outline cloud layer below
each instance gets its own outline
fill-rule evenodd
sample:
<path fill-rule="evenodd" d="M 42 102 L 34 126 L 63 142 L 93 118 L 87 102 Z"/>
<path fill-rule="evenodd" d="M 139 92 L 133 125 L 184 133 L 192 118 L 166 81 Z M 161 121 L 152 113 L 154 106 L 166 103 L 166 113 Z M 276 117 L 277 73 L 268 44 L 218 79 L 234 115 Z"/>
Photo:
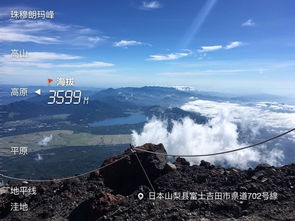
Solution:
<path fill-rule="evenodd" d="M 163 143 L 168 153 L 173 154 L 202 154 L 219 152 L 234 149 L 251 144 L 255 141 L 265 138 L 271 133 L 275 134 L 289 128 L 295 127 L 295 106 L 283 105 L 276 103 L 269 103 L 263 102 L 259 103 L 255 106 L 244 106 L 239 104 L 201 100 L 197 100 L 188 103 L 181 107 L 184 110 L 198 112 L 210 118 L 209 122 L 204 125 L 196 124 L 191 118 L 185 118 L 180 121 L 175 121 L 171 130 L 168 130 L 167 122 L 153 118 L 145 125 L 141 133 L 133 131 L 132 135 L 134 144 L 139 145 L 150 142 L 153 143 Z M 228 154 L 204 158 L 213 163 L 242 168 L 246 168 L 251 166 L 256 163 L 266 162 L 275 165 L 280 165 L 285 157 L 282 149 L 263 145 L 256 148 L 248 149 Z M 199 163 L 200 158 L 186 158 L 192 163 Z M 286 138 L 294 142 L 295 133 Z M 268 129 L 267 135 L 261 133 Z M 274 147 L 280 147 L 279 144 Z"/>

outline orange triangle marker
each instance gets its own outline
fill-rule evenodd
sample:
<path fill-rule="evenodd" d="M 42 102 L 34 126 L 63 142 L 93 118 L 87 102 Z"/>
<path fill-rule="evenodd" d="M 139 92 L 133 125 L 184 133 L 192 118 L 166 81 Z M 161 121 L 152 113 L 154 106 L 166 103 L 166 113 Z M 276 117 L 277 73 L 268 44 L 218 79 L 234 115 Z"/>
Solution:
<path fill-rule="evenodd" d="M 48 85 L 50 85 L 50 84 L 53 80 L 54 79 L 48 78 Z"/>

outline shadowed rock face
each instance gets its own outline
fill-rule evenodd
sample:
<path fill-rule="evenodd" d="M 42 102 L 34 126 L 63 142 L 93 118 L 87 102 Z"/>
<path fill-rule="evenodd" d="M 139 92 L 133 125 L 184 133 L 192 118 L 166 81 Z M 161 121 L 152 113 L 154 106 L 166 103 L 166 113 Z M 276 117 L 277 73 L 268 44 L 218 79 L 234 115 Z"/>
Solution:
<path fill-rule="evenodd" d="M 277 200 L 182 200 L 175 201 L 171 200 L 149 200 L 148 195 L 151 189 L 137 160 L 131 149 L 127 149 L 122 155 L 115 156 L 105 160 L 104 165 L 111 163 L 124 156 L 127 158 L 99 171 L 94 172 L 88 177 L 83 177 L 62 182 L 40 183 L 32 183 L 37 189 L 37 195 L 27 197 L 4 194 L 0 196 L 0 219 L 7 221 L 55 220 L 86 221 L 107 220 L 111 221 L 142 220 L 156 221 L 161 220 L 197 220 L 201 221 L 218 220 L 227 221 L 231 220 L 248 221 L 281 220 L 295 220 L 295 164 L 288 165 L 276 168 L 267 164 L 260 164 L 255 169 L 242 170 L 217 166 L 202 160 L 200 164 L 191 166 L 185 159 L 179 158 L 173 163 L 168 163 L 164 156 L 156 155 L 143 152 L 137 153 L 157 192 L 183 192 L 187 191 L 196 192 L 241 192 L 250 193 L 275 192 L 279 195 Z M 10 211 L 10 202 L 28 202 L 31 209 L 24 213 L 15 213 Z M 137 148 L 165 153 L 163 145 L 146 144 Z M 139 192 L 143 193 L 144 197 L 141 201 L 137 196 Z M 24 184 L 13 184 L 18 187 Z"/>
<path fill-rule="evenodd" d="M 95 220 L 114 209 L 123 201 L 125 197 L 120 195 L 116 195 L 109 193 L 105 191 L 99 191 L 99 192 L 95 197 L 85 201 L 72 211 L 69 217 L 70 221 L 81 221 L 79 220 L 88 221 Z"/>
<path fill-rule="evenodd" d="M 138 186 L 143 185 L 149 185 L 146 177 L 145 176 L 136 156 L 132 153 L 131 149 L 127 149 L 124 154 L 111 157 L 107 159 L 103 162 L 102 166 L 109 164 L 123 157 L 127 157 L 125 159 L 118 161 L 118 162 L 100 170 L 100 172 L 106 186 L 112 189 L 116 192 L 122 194 L 127 195 L 133 192 Z M 167 162 L 166 156 L 152 154 L 144 152 L 136 151 L 137 155 L 145 170 L 151 180 L 152 181 L 161 175 L 165 173 L 164 169 Z M 166 153 L 163 144 L 156 145 L 150 144 L 146 144 L 138 148 L 150 151 Z"/>

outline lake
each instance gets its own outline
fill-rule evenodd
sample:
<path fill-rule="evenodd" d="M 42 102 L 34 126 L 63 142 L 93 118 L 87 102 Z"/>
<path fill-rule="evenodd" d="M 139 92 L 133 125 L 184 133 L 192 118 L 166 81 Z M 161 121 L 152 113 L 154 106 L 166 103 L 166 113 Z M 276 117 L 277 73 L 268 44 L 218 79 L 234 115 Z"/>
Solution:
<path fill-rule="evenodd" d="M 128 112 L 129 116 L 125 117 L 114 118 L 108 119 L 101 121 L 96 121 L 89 124 L 89 125 L 94 127 L 103 126 L 123 125 L 126 124 L 134 124 L 141 123 L 146 121 L 146 116 L 142 114 L 138 113 L 134 113 Z"/>

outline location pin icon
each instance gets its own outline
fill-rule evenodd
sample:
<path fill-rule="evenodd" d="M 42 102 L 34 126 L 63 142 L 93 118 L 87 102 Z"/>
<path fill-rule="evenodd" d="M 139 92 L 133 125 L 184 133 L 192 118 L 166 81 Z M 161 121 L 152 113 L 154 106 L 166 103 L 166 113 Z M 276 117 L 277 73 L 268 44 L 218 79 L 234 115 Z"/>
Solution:
<path fill-rule="evenodd" d="M 138 196 L 139 200 L 142 200 L 144 196 L 144 194 L 142 193 L 138 193 Z"/>

